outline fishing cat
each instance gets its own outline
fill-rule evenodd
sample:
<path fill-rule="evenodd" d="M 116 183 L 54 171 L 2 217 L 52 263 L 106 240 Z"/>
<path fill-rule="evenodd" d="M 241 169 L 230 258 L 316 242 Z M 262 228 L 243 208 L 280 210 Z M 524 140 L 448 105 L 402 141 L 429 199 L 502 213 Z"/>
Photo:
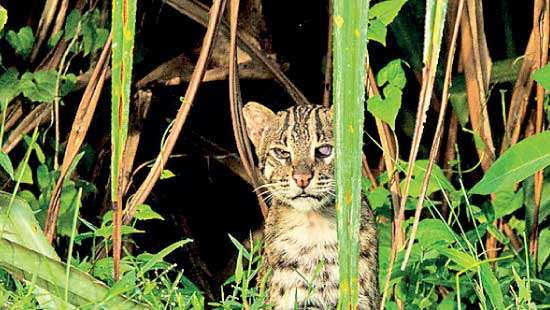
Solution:
<path fill-rule="evenodd" d="M 333 148 L 332 111 L 322 106 L 314 105 L 295 106 L 277 113 L 256 102 L 249 102 L 243 109 L 247 132 L 255 148 L 259 163 L 258 170 L 259 177 L 263 184 L 259 188 L 267 193 L 271 202 L 264 233 L 265 265 L 273 270 L 265 286 L 268 291 L 268 302 L 276 309 L 330 309 L 336 309 L 338 301 L 339 277 L 335 207 L 334 154 Z M 360 230 L 359 287 L 359 309 L 377 309 L 379 302 L 378 285 L 376 228 L 372 213 L 363 202 Z"/>

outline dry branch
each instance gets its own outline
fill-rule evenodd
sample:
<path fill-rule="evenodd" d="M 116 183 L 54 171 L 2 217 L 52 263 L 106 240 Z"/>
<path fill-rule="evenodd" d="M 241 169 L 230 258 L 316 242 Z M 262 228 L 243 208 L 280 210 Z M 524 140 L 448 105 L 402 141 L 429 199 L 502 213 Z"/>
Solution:
<path fill-rule="evenodd" d="M 197 63 L 190 82 L 183 98 L 183 101 L 164 144 L 154 164 L 146 178 L 132 197 L 127 203 L 124 212 L 123 223 L 128 224 L 133 217 L 136 206 L 144 202 L 147 197 L 152 190 L 171 154 L 180 133 L 186 120 L 198 89 L 202 81 L 211 52 L 214 38 L 217 33 L 218 27 L 222 18 L 225 5 L 225 0 L 215 0 L 211 7 L 210 16 L 206 33 Z"/>
<path fill-rule="evenodd" d="M 59 213 L 61 190 L 70 168 L 81 147 L 90 125 L 104 84 L 108 65 L 108 58 L 111 46 L 112 35 L 110 35 L 105 44 L 100 57 L 95 67 L 89 82 L 84 92 L 74 119 L 70 134 L 67 141 L 67 145 L 60 171 L 60 175 L 52 192 L 47 215 L 44 232 L 51 243 L 55 236 L 57 217 Z"/>

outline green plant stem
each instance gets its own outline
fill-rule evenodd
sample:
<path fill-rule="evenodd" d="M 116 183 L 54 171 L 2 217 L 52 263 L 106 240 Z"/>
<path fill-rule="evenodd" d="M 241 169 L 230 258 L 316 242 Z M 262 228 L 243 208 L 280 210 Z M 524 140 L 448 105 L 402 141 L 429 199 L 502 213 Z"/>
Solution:
<path fill-rule="evenodd" d="M 76 207 L 74 212 L 72 224 L 71 233 L 68 252 L 67 257 L 66 269 L 65 288 L 64 300 L 68 303 L 69 292 L 69 288 L 70 272 L 74 243 L 74 239 L 76 234 L 78 217 L 80 207 L 80 203 L 82 195 L 82 188 L 80 188 L 74 202 Z"/>

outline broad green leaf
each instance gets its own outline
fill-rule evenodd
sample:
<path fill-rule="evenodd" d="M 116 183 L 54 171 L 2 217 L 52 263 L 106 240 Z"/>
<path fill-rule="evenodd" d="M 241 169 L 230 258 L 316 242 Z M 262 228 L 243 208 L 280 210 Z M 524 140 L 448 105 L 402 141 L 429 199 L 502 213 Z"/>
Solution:
<path fill-rule="evenodd" d="M 432 172 L 429 180 L 427 192 L 426 194 L 429 195 L 439 190 L 454 191 L 454 187 L 446 177 L 443 172 L 439 166 L 434 164 L 432 168 Z M 413 168 L 413 176 L 411 180 L 409 191 L 409 196 L 416 198 L 419 197 L 423 180 L 428 164 L 428 160 L 417 160 Z M 399 186 L 403 189 L 404 183 L 404 179 Z"/>
<path fill-rule="evenodd" d="M 61 97 L 65 96 L 76 90 L 76 86 L 78 81 L 76 75 L 71 73 L 61 77 L 62 79 L 61 83 L 60 92 Z"/>
<path fill-rule="evenodd" d="M 29 100 L 37 102 L 52 102 L 55 98 L 55 90 L 57 78 L 57 73 L 53 70 L 43 70 L 33 73 L 27 72 L 21 77 L 20 86 L 24 96 L 28 98 Z"/>
<path fill-rule="evenodd" d="M 16 182 L 20 177 L 20 182 L 24 184 L 33 184 L 33 178 L 32 171 L 28 163 L 21 161 L 18 165 L 14 173 L 14 175 L 16 179 Z"/>
<path fill-rule="evenodd" d="M 436 243 L 441 242 L 447 244 L 453 243 L 457 237 L 448 225 L 439 219 L 425 219 L 419 222 L 417 236 L 418 242 L 422 247 L 427 248 L 432 245 Z"/>
<path fill-rule="evenodd" d="M 539 247 L 538 258 L 539 266 L 543 267 L 550 256 L 550 228 L 545 228 L 541 232 L 540 231 L 538 243 L 539 241 Z"/>
<path fill-rule="evenodd" d="M 489 298 L 493 306 L 493 309 L 503 309 L 505 308 L 504 304 L 504 300 L 501 289 L 500 284 L 493 272 L 491 268 L 488 264 L 482 264 L 480 267 L 480 277 L 483 287 Z"/>
<path fill-rule="evenodd" d="M 8 19 L 8 13 L 6 9 L 0 5 L 0 31 L 2 31 Z"/>
<path fill-rule="evenodd" d="M 52 35 L 49 39 L 47 44 L 49 48 L 53 48 L 57 45 L 64 34 L 64 32 L 65 31 L 61 30 L 54 34 L 52 34 Z"/>
<path fill-rule="evenodd" d="M 396 87 L 400 89 L 404 88 L 406 84 L 406 76 L 401 64 L 402 62 L 399 58 L 391 61 L 377 73 L 377 83 L 379 86 L 383 86 L 387 83 Z"/>
<path fill-rule="evenodd" d="M 15 178 L 14 170 L 13 166 L 9 157 L 5 152 L 0 150 L 0 165 L 8 174 L 13 181 Z"/>
<path fill-rule="evenodd" d="M 155 219 L 164 220 L 164 219 L 161 215 L 154 211 L 152 209 L 149 205 L 143 204 L 139 204 L 141 205 L 136 206 L 136 210 L 135 213 L 134 218 L 138 220 L 150 220 Z"/>
<path fill-rule="evenodd" d="M 380 119 L 389 125 L 392 130 L 395 130 L 395 120 L 400 109 L 401 103 L 400 96 L 397 100 L 397 95 L 400 90 L 395 91 L 389 91 L 393 94 L 391 98 L 382 99 L 380 95 L 373 96 L 367 99 L 367 110 L 375 117 Z"/>
<path fill-rule="evenodd" d="M 378 19 L 374 19 L 369 22 L 368 37 L 369 41 L 370 40 L 376 41 L 380 43 L 384 46 L 386 46 L 386 43 L 387 29 L 386 25 Z"/>
<path fill-rule="evenodd" d="M 60 209 L 58 218 L 57 223 L 57 231 L 58 235 L 70 237 L 71 236 L 72 230 L 72 222 L 75 210 L 79 202 L 77 201 L 78 197 L 78 191 L 73 181 L 69 181 L 65 183 L 62 189 L 60 200 Z"/>
<path fill-rule="evenodd" d="M 53 309 L 75 309 L 70 305 L 65 303 L 62 299 L 66 284 L 65 273 L 66 265 L 62 263 L 53 248 L 46 239 L 34 217 L 33 212 L 23 199 L 16 197 L 11 204 L 12 197 L 9 193 L 0 192 L 0 226 L 3 230 L 0 236 L 0 263 L 2 267 L 13 275 L 31 282 L 41 289 L 36 293 L 42 295 L 47 294 L 52 302 L 56 305 Z M 105 309 L 146 309 L 147 307 L 122 296 L 113 296 L 108 300 L 104 300 L 108 293 L 108 287 L 89 275 L 71 266 L 68 286 L 69 292 L 69 302 L 73 305 L 78 306 L 102 303 Z M 37 294 L 37 299 L 41 298 Z M 50 305 L 47 309 L 52 309 Z"/>
<path fill-rule="evenodd" d="M 375 210 L 383 206 L 384 204 L 389 202 L 389 200 L 390 192 L 386 189 L 382 187 L 378 187 L 373 190 L 374 191 L 369 192 L 366 194 L 369 204 L 370 207 L 374 210 Z"/>
<path fill-rule="evenodd" d="M 550 175 L 550 169 L 545 169 L 544 178 L 541 201 L 539 211 L 539 224 L 546 220 L 550 215 L 550 182 L 548 182 Z M 533 210 L 535 209 L 534 186 L 534 177 L 529 177 L 523 182 L 522 187 L 525 193 L 525 197 L 524 201 L 528 218 L 532 219 Z M 529 223 L 529 227 L 533 224 Z"/>
<path fill-rule="evenodd" d="M 73 9 L 67 17 L 66 19 L 65 26 L 65 40 L 68 41 L 72 40 L 77 33 L 78 24 L 80 23 L 81 19 L 81 14 L 78 9 Z"/>
<path fill-rule="evenodd" d="M 44 192 L 50 189 L 52 185 L 52 180 L 49 169 L 48 168 L 45 164 L 42 164 L 38 166 L 36 175 L 37 177 L 37 181 L 40 191 Z"/>
<path fill-rule="evenodd" d="M 546 65 L 539 69 L 534 72 L 532 76 L 534 80 L 538 82 L 541 85 L 547 90 L 550 90 L 550 64 L 546 64 Z"/>
<path fill-rule="evenodd" d="M 499 219 L 507 215 L 511 214 L 523 206 L 523 201 L 524 193 L 522 187 L 516 194 L 511 188 L 502 190 L 496 192 L 496 199 L 492 202 L 495 214 L 495 219 Z"/>
<path fill-rule="evenodd" d="M 390 62 L 377 73 L 377 83 L 380 87 L 384 86 L 383 91 L 384 99 L 380 96 L 374 96 L 367 99 L 367 110 L 374 116 L 385 122 L 395 131 L 395 120 L 400 109 L 402 96 L 402 90 L 406 83 L 406 77 L 402 67 L 400 58 Z"/>
<path fill-rule="evenodd" d="M 499 157 L 486 173 L 482 179 L 470 190 L 470 194 L 489 194 L 511 186 L 516 183 L 521 181 L 550 164 L 550 131 L 546 131 L 527 138 L 514 145 L 506 151 L 503 155 Z"/>
<path fill-rule="evenodd" d="M 31 27 L 27 26 L 22 28 L 17 32 L 11 30 L 7 32 L 6 38 L 9 44 L 14 48 L 15 52 L 23 58 L 27 58 L 30 54 L 35 41 L 35 38 Z"/>
<path fill-rule="evenodd" d="M 20 89 L 18 75 L 19 77 L 19 72 L 14 68 L 10 68 L 0 76 L 0 105 L 4 110 L 9 103 L 16 97 L 20 94 L 21 90 Z"/>
<path fill-rule="evenodd" d="M 386 26 L 390 24 L 395 18 L 399 12 L 401 8 L 406 2 L 406 0 L 386 0 L 373 5 L 369 12 L 369 19 L 376 19 L 381 21 Z"/>

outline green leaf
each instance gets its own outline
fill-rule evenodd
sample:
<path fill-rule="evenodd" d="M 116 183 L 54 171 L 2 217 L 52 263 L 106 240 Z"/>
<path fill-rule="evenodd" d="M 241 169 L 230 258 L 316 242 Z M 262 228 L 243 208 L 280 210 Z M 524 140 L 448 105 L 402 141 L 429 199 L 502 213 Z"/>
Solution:
<path fill-rule="evenodd" d="M 499 219 L 507 215 L 511 214 L 523 206 L 524 196 L 524 192 L 522 187 L 516 194 L 511 187 L 510 189 L 497 190 L 495 200 L 492 202 L 495 214 L 495 219 Z"/>
<path fill-rule="evenodd" d="M 532 78 L 536 81 L 541 85 L 542 85 L 544 89 L 549 90 L 550 90 L 550 64 L 547 64 L 541 68 L 537 70 L 533 73 Z"/>
<path fill-rule="evenodd" d="M 168 255 L 178 248 L 182 247 L 187 244 L 193 241 L 192 239 L 184 239 L 171 244 L 156 254 L 151 257 L 147 262 L 140 270 L 140 274 L 142 274 L 148 271 L 156 264 L 161 261 Z"/>
<path fill-rule="evenodd" d="M 152 209 L 149 205 L 143 204 L 141 204 L 136 207 L 134 218 L 138 220 L 150 220 L 155 219 L 164 220 L 164 219 L 161 215 L 154 211 Z"/>
<path fill-rule="evenodd" d="M 51 181 L 50 172 L 48 168 L 45 164 L 42 164 L 38 166 L 37 173 L 37 181 L 40 191 L 44 192 L 50 189 L 51 185 Z"/>
<path fill-rule="evenodd" d="M 21 178 L 19 182 L 26 184 L 33 184 L 33 178 L 32 171 L 28 163 L 21 161 L 15 171 L 14 175 L 17 181 L 17 178 Z"/>
<path fill-rule="evenodd" d="M 76 90 L 76 85 L 78 81 L 76 75 L 72 73 L 69 73 L 62 77 L 62 80 L 60 89 L 60 93 L 61 97 L 63 97 L 67 95 Z"/>
<path fill-rule="evenodd" d="M 382 187 L 377 187 L 372 191 L 367 193 L 367 197 L 369 204 L 370 207 L 374 210 L 375 210 L 383 206 L 385 203 L 389 203 L 389 198 L 390 192 L 386 189 Z"/>
<path fill-rule="evenodd" d="M 497 191 L 503 188 L 509 187 L 516 183 L 521 181 L 550 164 L 550 131 L 546 131 L 527 138 L 514 145 L 495 161 L 495 163 L 491 166 L 482 179 L 470 190 L 470 194 L 489 194 Z"/>
<path fill-rule="evenodd" d="M 57 297 L 62 297 L 67 286 L 69 291 L 69 303 L 79 306 L 101 303 L 107 309 L 149 309 L 144 306 L 122 296 L 113 296 L 108 300 L 104 299 L 108 292 L 108 287 L 86 273 L 72 267 L 70 269 L 68 287 L 65 276 L 66 265 L 61 262 L 53 247 L 48 242 L 34 217 L 33 212 L 23 199 L 16 197 L 12 202 L 12 195 L 0 191 L 0 226 L 4 232 L 0 237 L 0 264 L 7 271 L 32 283 L 32 287 L 45 288 L 35 292 L 37 300 L 42 295 L 48 295 L 52 298 L 48 309 L 67 309 L 69 305 Z"/>
<path fill-rule="evenodd" d="M 62 36 L 63 36 L 64 32 L 65 31 L 61 30 L 51 36 L 48 41 L 48 43 L 47 43 L 49 48 L 54 48 L 58 43 Z"/>
<path fill-rule="evenodd" d="M 77 33 L 78 25 L 81 20 L 81 14 L 77 9 L 73 9 L 69 15 L 67 16 L 65 24 L 65 40 L 68 41 L 72 40 Z"/>
<path fill-rule="evenodd" d="M 418 227 L 417 236 L 418 242 L 422 247 L 427 248 L 439 242 L 446 244 L 450 244 L 454 242 L 457 237 L 448 225 L 439 219 L 425 219 L 420 222 Z"/>
<path fill-rule="evenodd" d="M 492 270 L 488 264 L 482 264 L 480 267 L 480 277 L 483 287 L 489 298 L 493 306 L 493 309 L 503 309 L 505 308 L 504 304 L 504 300 L 500 286 L 499 282 L 495 276 Z"/>
<path fill-rule="evenodd" d="M 426 194 L 429 195 L 439 190 L 454 191 L 454 188 L 448 179 L 447 179 L 442 170 L 438 165 L 434 164 L 432 168 L 432 172 L 429 180 L 427 192 Z M 428 160 L 417 160 L 413 168 L 413 176 L 411 180 L 409 191 L 409 196 L 415 198 L 419 197 L 423 181 L 428 164 Z M 399 186 L 403 189 L 404 183 L 404 179 Z"/>
<path fill-rule="evenodd" d="M 35 42 L 35 38 L 31 27 L 27 26 L 20 29 L 17 33 L 11 30 L 7 34 L 6 38 L 8 42 L 14 49 L 17 55 L 21 56 L 21 57 L 26 59 L 30 54 L 32 50 L 33 46 Z"/>
<path fill-rule="evenodd" d="M 13 166 L 9 157 L 5 152 L 0 150 L 0 165 L 8 174 L 13 181 L 15 179 L 14 170 Z"/>
<path fill-rule="evenodd" d="M 97 28 L 96 31 L 96 37 L 94 41 L 93 51 L 97 50 L 102 49 L 107 40 L 107 39 L 109 35 L 109 30 L 104 28 Z"/>
<path fill-rule="evenodd" d="M 375 117 L 380 119 L 385 122 L 395 131 L 395 120 L 401 106 L 401 91 L 391 86 L 385 88 L 391 87 L 394 89 L 387 92 L 392 95 L 383 99 L 378 95 L 368 98 L 367 103 L 367 110 Z"/>
<path fill-rule="evenodd" d="M 455 301 L 456 297 L 451 294 L 447 294 L 449 295 L 445 296 L 439 305 L 438 304 L 437 310 L 453 310 L 457 309 L 456 303 Z"/>
<path fill-rule="evenodd" d="M 406 76 L 401 64 L 403 62 L 399 59 L 395 59 L 390 62 L 383 68 L 378 72 L 377 77 L 377 84 L 380 86 L 384 86 L 385 83 L 388 83 L 400 89 L 404 88 L 406 84 Z"/>
<path fill-rule="evenodd" d="M 8 13 L 6 9 L 0 5 L 0 31 L 2 31 L 8 19 Z"/>
<path fill-rule="evenodd" d="M 407 0 L 389 0 L 380 2 L 372 6 L 369 12 L 369 19 L 377 19 L 381 21 L 386 26 L 390 24 L 395 18 L 406 1 Z"/>
<path fill-rule="evenodd" d="M 107 238 L 113 234 L 113 227 L 114 226 L 110 225 L 109 226 L 105 226 L 101 227 L 95 231 L 95 235 L 100 237 Z M 136 228 L 130 226 L 126 226 L 124 225 L 122 226 L 121 227 L 121 235 L 125 235 L 139 233 L 145 233 L 145 231 L 136 229 Z"/>
<path fill-rule="evenodd" d="M 24 96 L 28 98 L 29 100 L 37 102 L 52 102 L 55 98 L 55 91 L 56 85 L 57 75 L 56 71 L 52 70 L 42 70 L 34 73 L 26 72 L 21 78 L 21 82 L 20 86 Z"/>
<path fill-rule="evenodd" d="M 541 268 L 543 267 L 550 256 L 550 244 L 550 228 L 546 228 L 541 231 L 539 235 L 539 241 L 538 239 L 539 246 L 538 259 L 539 265 Z"/>
<path fill-rule="evenodd" d="M 452 248 L 440 248 L 439 252 L 450 259 L 455 263 L 459 265 L 462 269 L 467 269 L 472 268 L 476 263 L 477 265 L 477 259 L 466 253 Z"/>
<path fill-rule="evenodd" d="M 400 58 L 390 62 L 377 73 L 377 83 L 380 87 L 384 86 L 383 90 L 384 98 L 383 100 L 380 96 L 374 96 L 367 99 L 367 110 L 374 116 L 385 122 L 395 131 L 395 120 L 401 107 L 402 90 L 406 83 L 406 77 L 402 67 Z"/>
<path fill-rule="evenodd" d="M 368 35 L 368 39 L 371 40 L 381 43 L 384 46 L 386 46 L 386 43 L 387 29 L 386 25 L 378 19 L 374 19 L 369 22 Z"/>
<path fill-rule="evenodd" d="M 43 153 L 42 149 L 38 143 L 34 143 L 32 140 L 32 138 L 28 136 L 24 136 L 24 140 L 28 147 L 32 147 L 37 157 L 37 158 L 41 164 L 44 164 L 46 160 L 45 154 Z"/>
<path fill-rule="evenodd" d="M 83 48 L 84 56 L 87 56 L 93 49 L 95 44 L 96 36 L 96 28 L 94 24 L 88 19 L 83 23 L 82 28 L 82 32 Z"/>
<path fill-rule="evenodd" d="M 163 169 L 161 173 L 160 178 L 162 180 L 169 179 L 175 177 L 175 174 L 171 171 L 167 169 Z"/>
<path fill-rule="evenodd" d="M 19 72 L 14 68 L 10 68 L 0 76 L 0 105 L 4 110 L 10 102 L 21 93 L 18 76 L 19 76 Z"/>
<path fill-rule="evenodd" d="M 71 236 L 72 230 L 72 225 L 74 213 L 78 203 L 78 191 L 75 186 L 74 182 L 70 181 L 66 182 L 62 189 L 60 201 L 60 209 L 58 218 L 57 223 L 57 233 L 62 236 Z"/>

